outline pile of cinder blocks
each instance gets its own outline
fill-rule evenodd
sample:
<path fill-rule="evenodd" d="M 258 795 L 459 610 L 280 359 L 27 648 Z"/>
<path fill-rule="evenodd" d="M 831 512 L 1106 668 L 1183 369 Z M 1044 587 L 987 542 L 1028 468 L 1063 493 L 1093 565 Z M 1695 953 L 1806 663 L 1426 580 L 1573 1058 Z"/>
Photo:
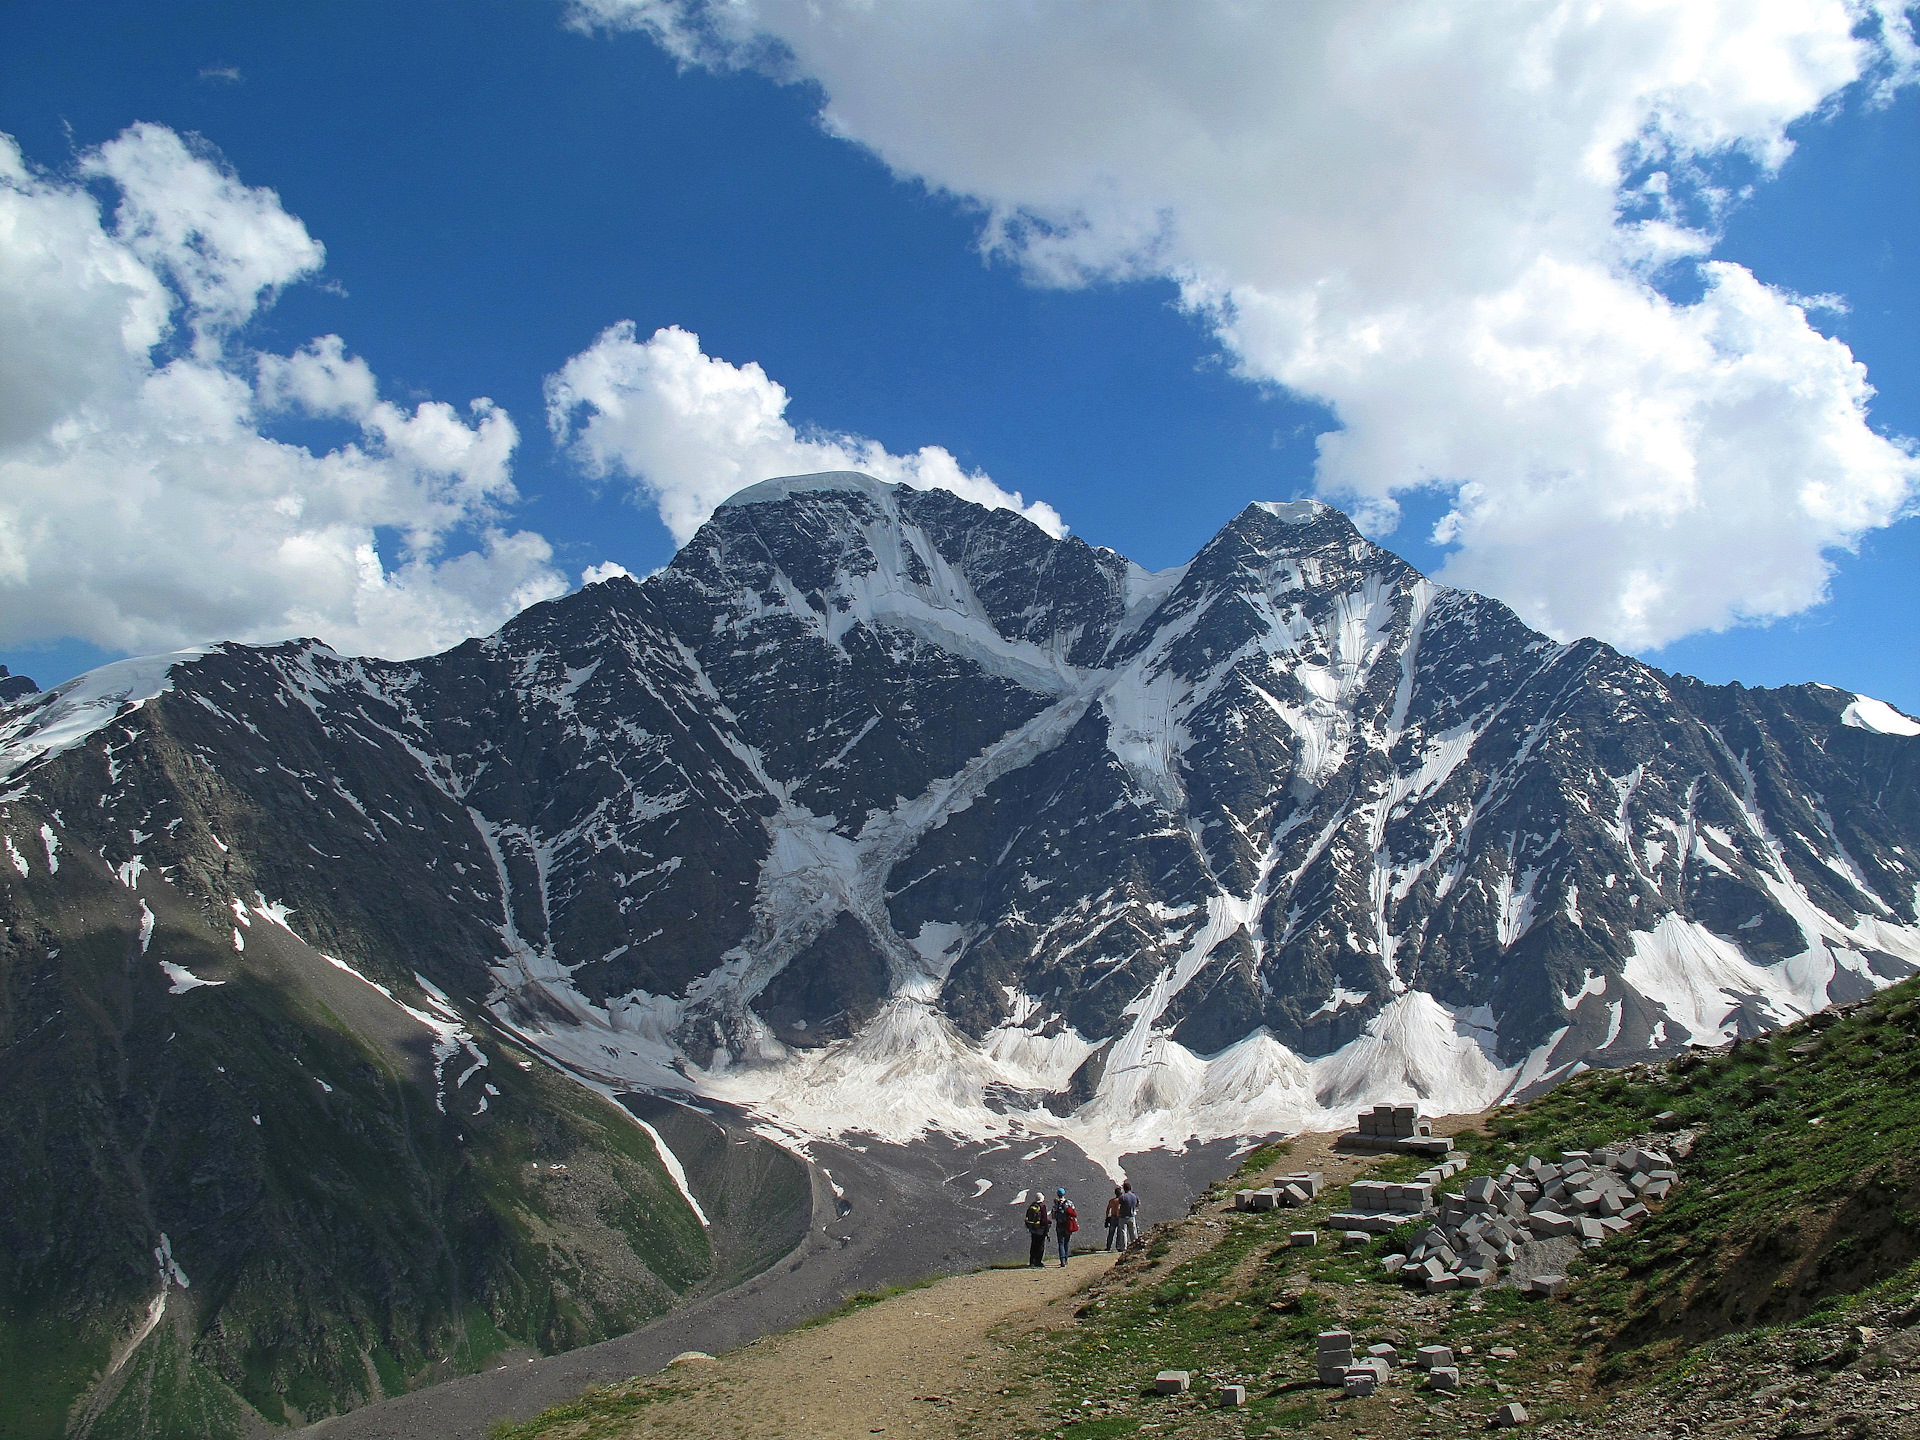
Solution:
<path fill-rule="evenodd" d="M 1655 1150 L 1627 1149 L 1563 1153 L 1557 1163 L 1530 1157 L 1524 1165 L 1510 1165 L 1502 1175 L 1477 1177 L 1457 1193 L 1444 1194 L 1433 1210 L 1434 1221 L 1405 1256 L 1389 1256 L 1384 1264 L 1410 1282 L 1435 1291 L 1490 1285 L 1514 1261 L 1519 1245 L 1533 1238 L 1571 1237 L 1591 1247 L 1648 1215 L 1648 1203 L 1664 1199 L 1678 1179 L 1670 1157 Z M 1565 1276 L 1544 1274 L 1524 1277 L 1528 1292 L 1551 1297 L 1564 1292 Z M 1356 1202 L 1377 1200 L 1382 1187 L 1359 1181 L 1351 1188 Z M 1335 1224 L 1362 1217 L 1334 1216 Z"/>
<path fill-rule="evenodd" d="M 1363 1396 L 1372 1394 L 1383 1384 L 1398 1361 L 1398 1353 L 1391 1344 L 1379 1344 L 1369 1347 L 1364 1355 L 1355 1357 L 1351 1332 L 1343 1330 L 1321 1332 L 1316 1338 L 1316 1373 L 1321 1384 L 1340 1388 L 1348 1395 Z"/>
<path fill-rule="evenodd" d="M 1366 1150 L 1396 1150 L 1439 1157 L 1451 1151 L 1451 1139 L 1432 1134 L 1431 1120 L 1419 1116 L 1416 1106 L 1379 1104 L 1371 1111 L 1359 1112 L 1357 1131 L 1342 1137 L 1340 1144 L 1346 1148 Z"/>
<path fill-rule="evenodd" d="M 1432 1213 L 1436 1188 L 1466 1166 L 1464 1156 L 1450 1155 L 1406 1183 L 1356 1181 L 1349 1188 L 1349 1208 L 1330 1217 L 1330 1224 L 1348 1233 L 1365 1232 L 1377 1234 L 1394 1229 L 1412 1217 Z"/>
<path fill-rule="evenodd" d="M 1317 1196 L 1324 1185 L 1323 1172 L 1299 1172 L 1276 1178 L 1272 1185 L 1259 1189 L 1245 1189 L 1234 1192 L 1234 1209 L 1244 1211 L 1262 1211 L 1303 1206 Z"/>

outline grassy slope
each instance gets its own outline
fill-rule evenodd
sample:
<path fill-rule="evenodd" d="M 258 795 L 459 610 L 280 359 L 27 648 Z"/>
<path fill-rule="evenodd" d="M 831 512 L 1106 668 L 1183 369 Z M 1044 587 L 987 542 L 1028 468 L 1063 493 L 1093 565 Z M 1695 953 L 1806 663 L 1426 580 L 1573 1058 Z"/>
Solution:
<path fill-rule="evenodd" d="M 222 986 L 171 997 L 152 957 L 140 955 L 128 893 L 72 856 L 53 895 L 8 889 L 0 950 L 0 1340 L 0 1434 L 29 1440 L 61 1434 L 159 1288 L 152 1248 L 164 1231 L 192 1287 L 171 1293 L 161 1326 L 93 1398 L 93 1437 L 236 1434 L 250 1408 L 274 1422 L 313 1417 L 480 1365 L 509 1344 L 556 1351 L 632 1329 L 705 1279 L 713 1261 L 706 1237 L 641 1131 L 613 1107 L 506 1046 L 488 1042 L 495 1095 L 485 1115 L 441 1115 L 403 1065 L 311 1002 L 243 970 Z M 158 930 L 152 948 L 204 975 L 236 959 L 188 924 Z"/>
<path fill-rule="evenodd" d="M 1492 1410 L 1501 1376 L 1536 1381 L 1535 1419 L 1591 1413 L 1610 1393 L 1688 1371 L 1715 1340 L 1755 1326 L 1818 1325 L 1864 1301 L 1906 1301 L 1920 1288 L 1920 981 L 1908 981 L 1855 1008 L 1714 1054 L 1575 1078 L 1532 1104 L 1495 1114 L 1487 1134 L 1463 1136 L 1472 1163 L 1453 1185 L 1516 1160 L 1688 1127 L 1701 1132 L 1678 1189 L 1654 1218 L 1577 1260 L 1570 1303 L 1541 1305 L 1509 1289 L 1481 1292 L 1426 1309 L 1378 1270 L 1378 1259 L 1406 1245 L 1407 1233 L 1381 1238 L 1363 1251 L 1295 1250 L 1277 1242 L 1281 1229 L 1314 1223 L 1345 1202 L 1343 1187 L 1304 1215 L 1226 1224 L 1218 1242 L 1169 1269 L 1149 1249 L 1144 1272 L 1083 1310 L 1080 1325 L 1055 1337 L 1044 1371 L 1052 1399 L 1027 1432 L 1087 1440 L 1135 1432 L 1156 1402 L 1131 1415 L 1159 1367 L 1251 1382 L 1253 1404 L 1236 1419 L 1195 1413 L 1185 1435 L 1334 1430 L 1350 1423 L 1310 1380 L 1314 1333 L 1335 1323 L 1407 1342 L 1514 1348 L 1514 1359 L 1486 1362 L 1461 1402 L 1468 1415 Z M 1394 1179 L 1421 1162 L 1394 1157 L 1371 1173 Z"/>

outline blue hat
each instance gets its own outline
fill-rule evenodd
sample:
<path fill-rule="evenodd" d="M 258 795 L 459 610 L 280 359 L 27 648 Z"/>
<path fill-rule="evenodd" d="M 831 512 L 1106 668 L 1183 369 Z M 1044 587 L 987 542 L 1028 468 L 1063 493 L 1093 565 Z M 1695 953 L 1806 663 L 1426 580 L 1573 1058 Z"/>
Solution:
<path fill-rule="evenodd" d="M 1066 1194 L 1064 1187 L 1057 1188 L 1056 1194 L 1060 1196 L 1065 1196 Z"/>

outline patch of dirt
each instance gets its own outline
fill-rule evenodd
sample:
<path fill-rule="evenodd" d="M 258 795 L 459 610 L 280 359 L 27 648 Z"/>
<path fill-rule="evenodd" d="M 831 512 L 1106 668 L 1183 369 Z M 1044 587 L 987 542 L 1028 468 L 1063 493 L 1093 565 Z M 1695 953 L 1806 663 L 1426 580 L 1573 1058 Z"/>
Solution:
<path fill-rule="evenodd" d="M 638 1407 L 618 1430 L 590 1422 L 564 1423 L 542 1432 L 541 1440 L 576 1440 L 584 1435 L 712 1440 L 753 1440 L 802 1435 L 820 1440 L 862 1440 L 871 1435 L 938 1437 L 1002 1433 L 989 1420 L 1003 1404 L 1025 1398 L 997 1393 L 1020 1348 L 1036 1331 L 1070 1322 L 1078 1293 L 1106 1272 L 1115 1257 L 1102 1253 L 1075 1256 L 1068 1266 L 988 1270 L 944 1279 L 821 1324 L 755 1342 L 717 1359 L 680 1361 L 663 1373 L 600 1392 Z"/>

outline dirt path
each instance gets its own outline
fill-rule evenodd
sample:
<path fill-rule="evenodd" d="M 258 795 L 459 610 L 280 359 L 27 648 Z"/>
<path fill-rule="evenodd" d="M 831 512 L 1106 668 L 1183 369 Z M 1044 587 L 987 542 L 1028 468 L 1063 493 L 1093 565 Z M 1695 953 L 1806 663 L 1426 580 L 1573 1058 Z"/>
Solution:
<path fill-rule="evenodd" d="M 763 1440 L 789 1436 L 836 1440 L 864 1440 L 871 1435 L 943 1437 L 975 1433 L 984 1413 L 1005 1402 L 999 1381 L 1026 1334 L 1070 1319 L 1073 1296 L 1108 1270 L 1112 1255 L 1077 1255 L 1067 1267 L 996 1269 L 948 1278 L 861 1309 L 833 1321 L 756 1342 L 716 1360 L 683 1361 L 662 1374 L 617 1388 L 637 1406 L 623 1437 L 673 1436 L 677 1440 Z M 542 1435 L 562 1440 L 577 1432 L 564 1424 Z"/>
<path fill-rule="evenodd" d="M 1213 1207 L 1201 1207 L 1191 1215 L 1159 1226 L 1118 1264 L 1107 1254 L 1077 1256 L 1068 1268 L 988 1270 L 938 1281 L 823 1324 L 757 1341 L 714 1360 L 687 1361 L 604 1392 L 591 1435 L 629 1440 L 671 1436 L 675 1440 L 779 1440 L 786 1437 L 858 1440 L 876 1434 L 936 1440 L 1002 1436 L 1031 1426 L 1047 1396 L 1028 1342 L 1035 1332 L 1072 1323 L 1073 1312 L 1093 1295 L 1157 1280 L 1167 1269 L 1216 1242 L 1221 1232 Z M 1334 1135 L 1298 1135 L 1269 1173 L 1306 1169 L 1323 1171 L 1330 1186 L 1342 1184 L 1379 1157 L 1334 1151 Z M 541 1432 L 540 1440 L 572 1440 L 589 1432 L 585 1425 L 562 1424 Z M 627 1413 L 609 1428 L 612 1411 Z"/>

